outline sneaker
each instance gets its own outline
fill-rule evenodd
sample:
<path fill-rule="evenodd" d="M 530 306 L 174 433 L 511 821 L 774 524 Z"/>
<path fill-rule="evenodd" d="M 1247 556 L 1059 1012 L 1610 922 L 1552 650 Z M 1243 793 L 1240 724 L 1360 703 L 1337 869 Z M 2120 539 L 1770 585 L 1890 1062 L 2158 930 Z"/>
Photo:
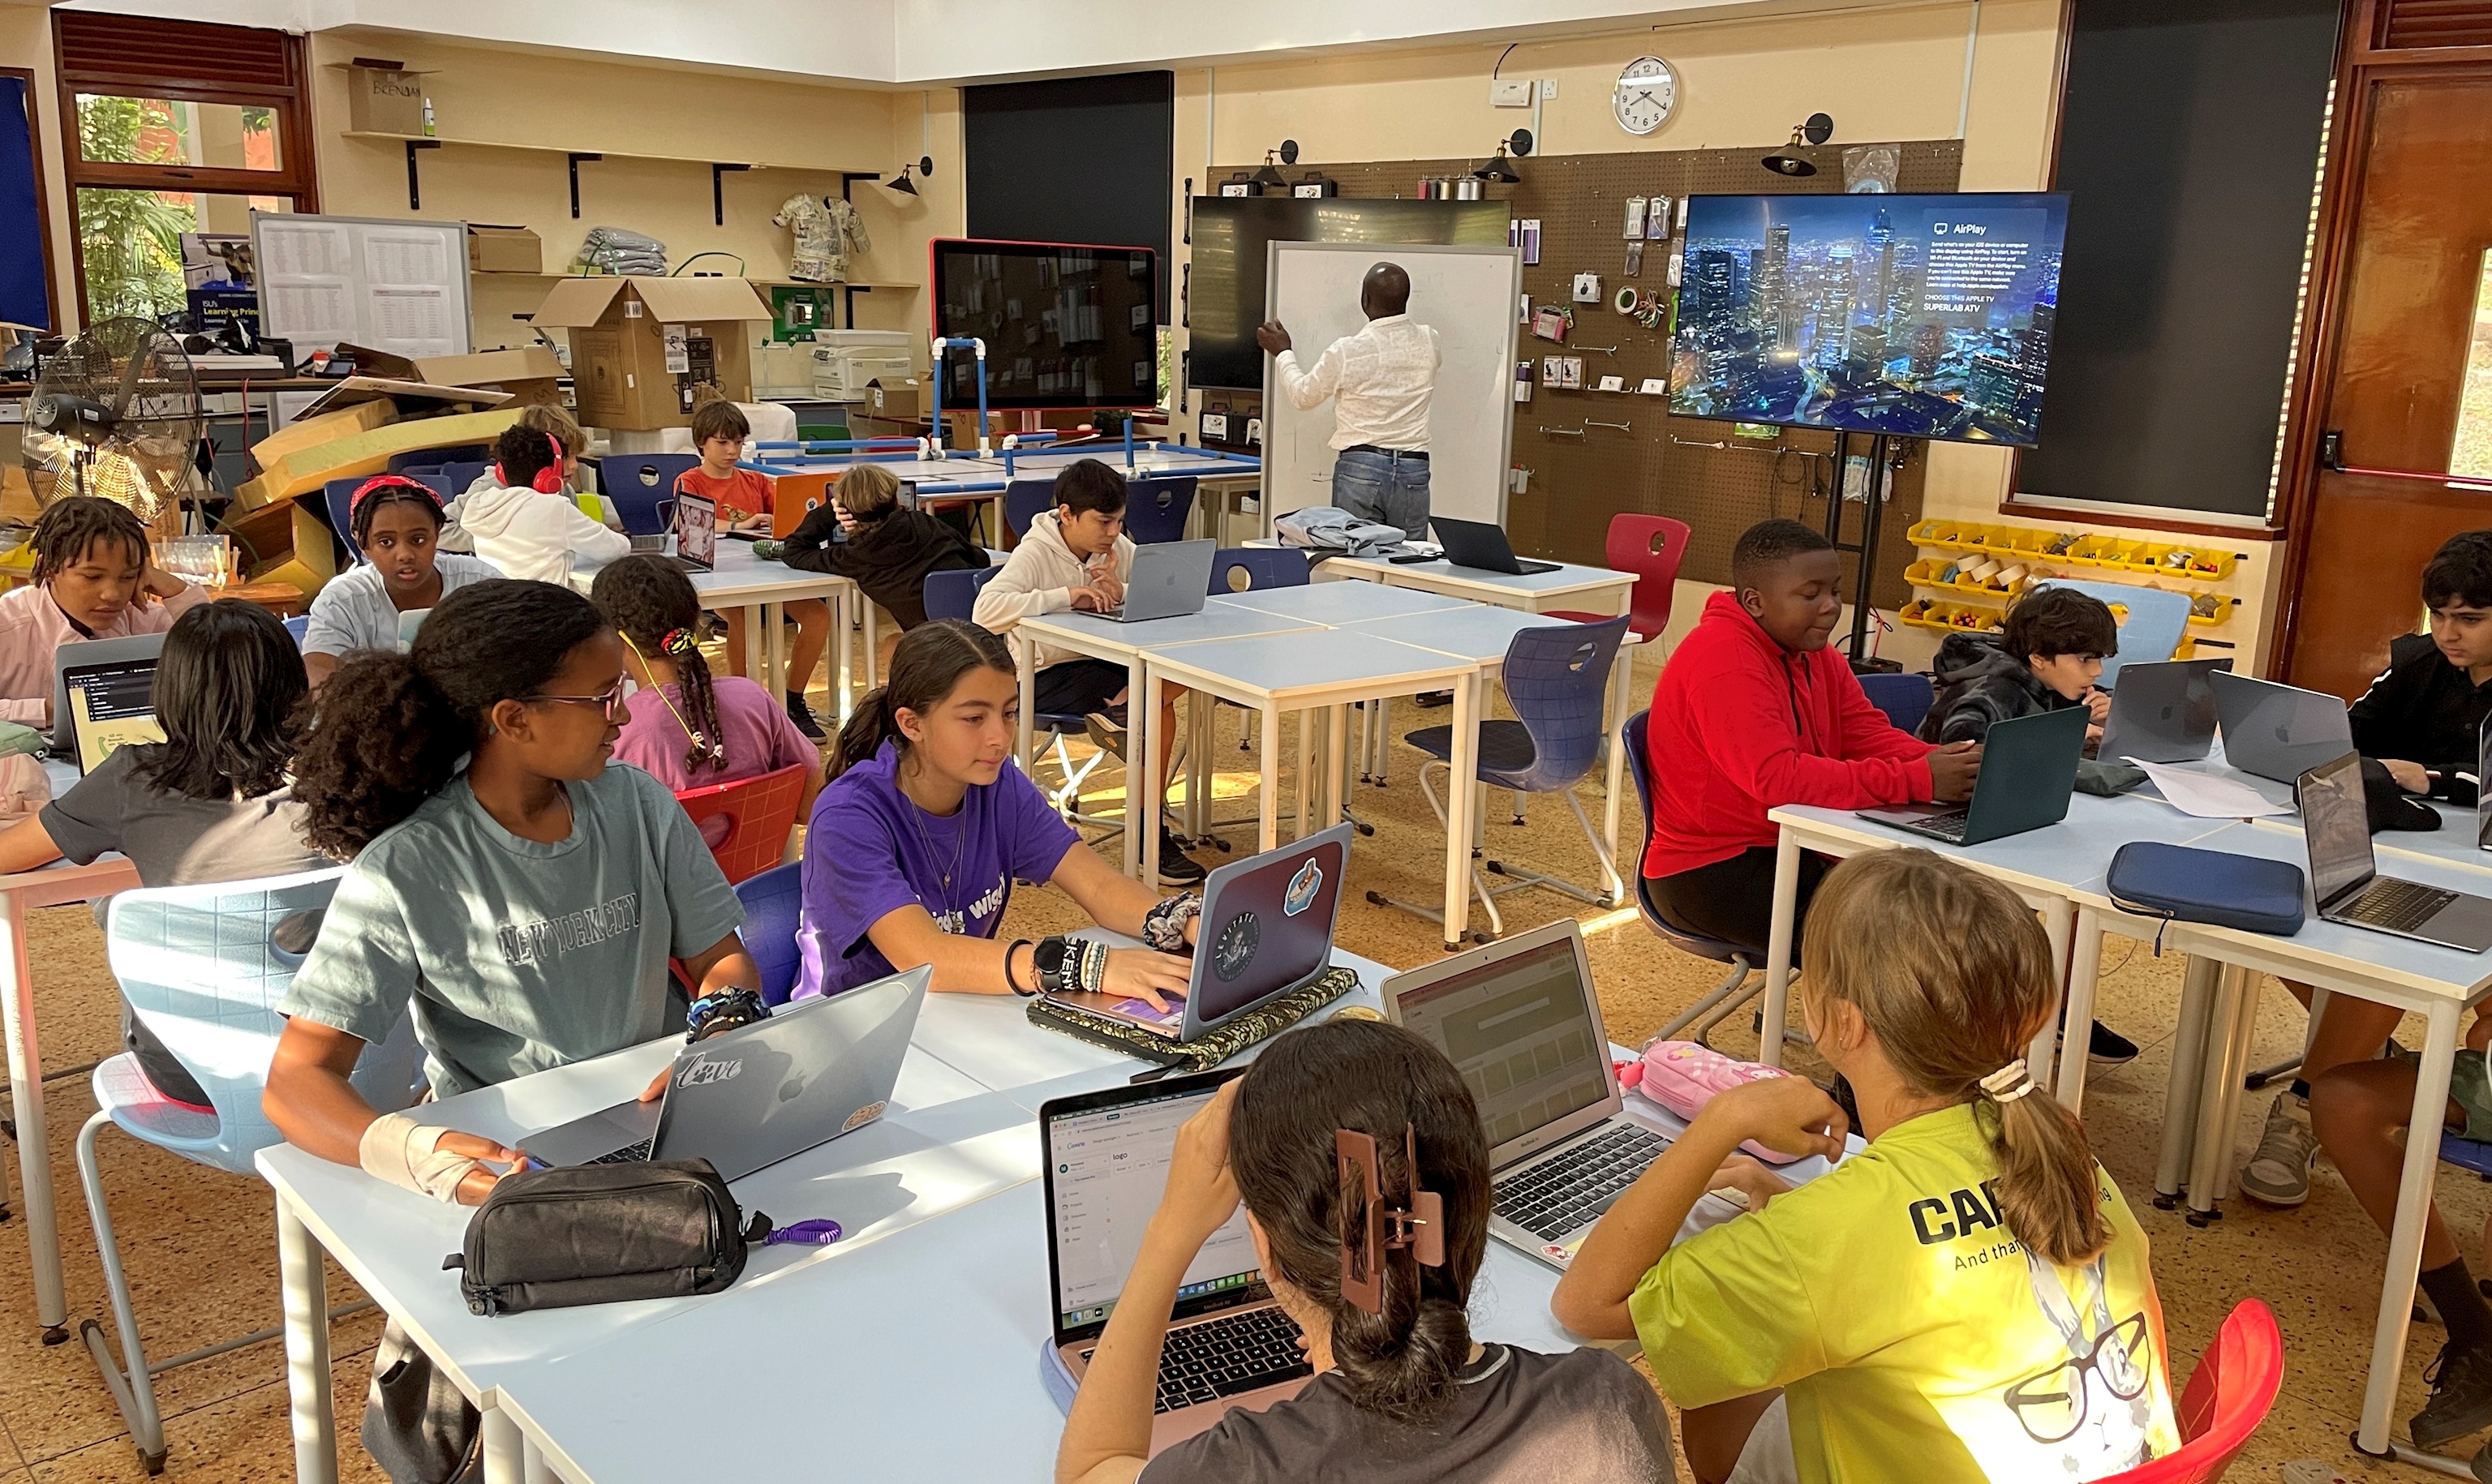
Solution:
<path fill-rule="evenodd" d="M 1157 881 L 1161 887 L 1183 888 L 1198 887 L 1207 878 L 1208 870 L 1184 853 L 1182 843 L 1170 831 L 1164 828 L 1161 832 Z"/>
<path fill-rule="evenodd" d="M 1420 693 L 1413 698 L 1416 705 L 1421 708 L 1439 708 L 1451 706 L 1453 700 L 1452 692 L 1447 690 Z"/>
<path fill-rule="evenodd" d="M 2318 1145 L 2310 1121 L 2306 1101 L 2288 1091 L 2278 1094 L 2271 1102 L 2256 1150 L 2238 1177 L 2241 1191 L 2266 1205 L 2283 1208 L 2299 1207 L 2308 1199 L 2311 1170 Z"/>
<path fill-rule="evenodd" d="M 2470 1462 L 2469 1469 L 2473 1476 L 2483 1484 L 2492 1484 L 2492 1444 L 2478 1450 Z"/>
<path fill-rule="evenodd" d="M 1127 756 L 1127 732 L 1122 718 L 1106 712 L 1089 713 L 1084 718 L 1086 736 L 1094 746 L 1121 760 Z"/>
<path fill-rule="evenodd" d="M 2432 1388 L 2429 1402 L 2410 1422 L 2410 1434 L 2416 1447 L 2428 1449 L 2492 1426 L 2492 1350 L 2463 1350 L 2446 1344 L 2425 1376 Z"/>
<path fill-rule="evenodd" d="M 2089 1052 L 2089 1064 L 2095 1069 L 2106 1069 L 2126 1063 L 2138 1057 L 2139 1049 L 2135 1043 L 2112 1031 L 2097 1020 L 2092 1023 Z"/>
<path fill-rule="evenodd" d="M 786 698 L 786 709 L 791 720 L 808 738 L 817 742 L 825 739 L 825 733 L 812 713 L 804 696 L 797 691 L 789 690 Z"/>

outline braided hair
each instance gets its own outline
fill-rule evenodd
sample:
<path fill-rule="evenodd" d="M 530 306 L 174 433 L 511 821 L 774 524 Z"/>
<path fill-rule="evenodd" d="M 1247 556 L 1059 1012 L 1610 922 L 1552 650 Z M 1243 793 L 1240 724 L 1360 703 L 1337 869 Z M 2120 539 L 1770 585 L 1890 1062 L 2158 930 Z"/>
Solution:
<path fill-rule="evenodd" d="M 361 484 L 351 498 L 350 531 L 358 547 L 370 546 L 371 525 L 378 509 L 387 505 L 413 504 L 428 514 L 436 533 L 447 521 L 441 495 L 430 485 L 407 476 L 382 475 Z"/>
<path fill-rule="evenodd" d="M 677 714 L 690 739 L 684 767 L 694 773 L 705 768 L 724 772 L 729 764 L 713 679 L 696 644 L 700 606 L 697 593 L 680 569 L 652 555 L 638 554 L 624 557 L 600 569 L 589 596 L 604 618 L 644 660 L 662 654 L 675 665 L 684 706 Z"/>
<path fill-rule="evenodd" d="M 116 502 L 94 496 L 69 496 L 54 500 L 40 515 L 29 539 L 37 555 L 31 578 L 37 587 L 44 586 L 66 568 L 83 559 L 90 548 L 99 543 L 124 546 L 142 567 L 150 552 L 147 529 L 134 512 Z"/>

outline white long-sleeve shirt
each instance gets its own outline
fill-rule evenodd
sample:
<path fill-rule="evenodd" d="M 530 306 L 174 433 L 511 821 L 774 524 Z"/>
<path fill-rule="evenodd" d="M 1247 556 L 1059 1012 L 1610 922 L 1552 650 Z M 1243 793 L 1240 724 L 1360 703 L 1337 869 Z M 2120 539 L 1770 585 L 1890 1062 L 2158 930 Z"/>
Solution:
<path fill-rule="evenodd" d="M 1300 369 L 1293 350 L 1284 350 L 1275 359 L 1277 378 L 1284 394 L 1300 410 L 1312 410 L 1329 396 L 1336 400 L 1336 431 L 1329 444 L 1336 451 L 1364 445 L 1390 450 L 1424 451 L 1429 448 L 1428 421 L 1436 377 L 1441 362 L 1438 332 L 1414 321 L 1406 313 L 1375 319 L 1354 335 L 1338 339 L 1323 351 L 1310 370 Z"/>

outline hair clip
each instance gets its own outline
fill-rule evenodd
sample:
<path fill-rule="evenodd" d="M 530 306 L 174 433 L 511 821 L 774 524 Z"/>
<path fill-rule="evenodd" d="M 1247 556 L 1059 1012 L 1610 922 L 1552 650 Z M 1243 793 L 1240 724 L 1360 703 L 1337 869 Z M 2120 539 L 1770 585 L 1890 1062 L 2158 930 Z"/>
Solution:
<path fill-rule="evenodd" d="M 1342 1297 L 1370 1315 L 1381 1315 L 1383 1302 L 1381 1267 L 1384 1253 L 1409 1248 L 1420 1266 L 1441 1266 L 1446 1262 L 1442 1194 L 1419 1188 L 1414 1126 L 1406 1122 L 1406 1155 L 1411 1189 L 1408 1208 L 1386 1207 L 1380 1182 L 1378 1145 L 1371 1134 L 1344 1128 L 1336 1129 L 1336 1167 L 1343 1191 L 1363 1197 L 1360 1229 L 1344 1243 L 1341 1284 Z"/>
<path fill-rule="evenodd" d="M 679 655 L 694 653 L 697 647 L 692 629 L 679 627 L 668 632 L 661 640 L 661 649 L 666 654 Z"/>

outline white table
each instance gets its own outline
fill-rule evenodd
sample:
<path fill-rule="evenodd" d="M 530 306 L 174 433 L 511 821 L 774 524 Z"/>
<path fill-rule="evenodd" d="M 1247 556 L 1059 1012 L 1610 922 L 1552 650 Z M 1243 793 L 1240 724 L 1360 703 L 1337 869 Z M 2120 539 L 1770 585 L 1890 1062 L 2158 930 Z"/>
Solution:
<path fill-rule="evenodd" d="M 1033 445 L 1007 457 L 1000 450 L 988 455 L 955 450 L 942 458 L 902 457 L 869 451 L 806 454 L 788 447 L 757 448 L 744 465 L 773 477 L 818 477 L 871 461 L 914 486 L 921 503 L 934 506 L 988 505 L 998 517 L 989 538 L 1001 539 L 1001 508 L 1011 480 L 1050 479 L 1072 463 L 1086 458 L 1099 460 L 1130 478 L 1191 474 L 1199 478 L 1197 509 L 1203 508 L 1200 490 L 1205 483 L 1223 492 L 1235 488 L 1260 489 L 1262 469 L 1259 459 L 1160 442 L 1139 441 L 1128 447 L 1121 438 L 1101 437 L 1060 448 L 1053 442 Z M 993 436 L 998 446 L 1005 435 L 999 431 Z"/>
<path fill-rule="evenodd" d="M 776 700 L 784 700 L 787 686 L 783 622 L 785 604 L 809 598 L 824 598 L 831 607 L 837 717 L 844 721 L 851 713 L 849 635 L 853 604 L 867 602 L 854 581 L 837 574 L 794 568 L 780 561 L 763 561 L 754 554 L 752 541 L 721 537 L 716 543 L 714 570 L 686 573 L 706 610 L 747 609 L 744 662 L 746 673 L 759 680 Z M 570 585 L 586 595 L 600 567 L 576 569 Z M 809 677 L 794 677 L 799 687 Z"/>

